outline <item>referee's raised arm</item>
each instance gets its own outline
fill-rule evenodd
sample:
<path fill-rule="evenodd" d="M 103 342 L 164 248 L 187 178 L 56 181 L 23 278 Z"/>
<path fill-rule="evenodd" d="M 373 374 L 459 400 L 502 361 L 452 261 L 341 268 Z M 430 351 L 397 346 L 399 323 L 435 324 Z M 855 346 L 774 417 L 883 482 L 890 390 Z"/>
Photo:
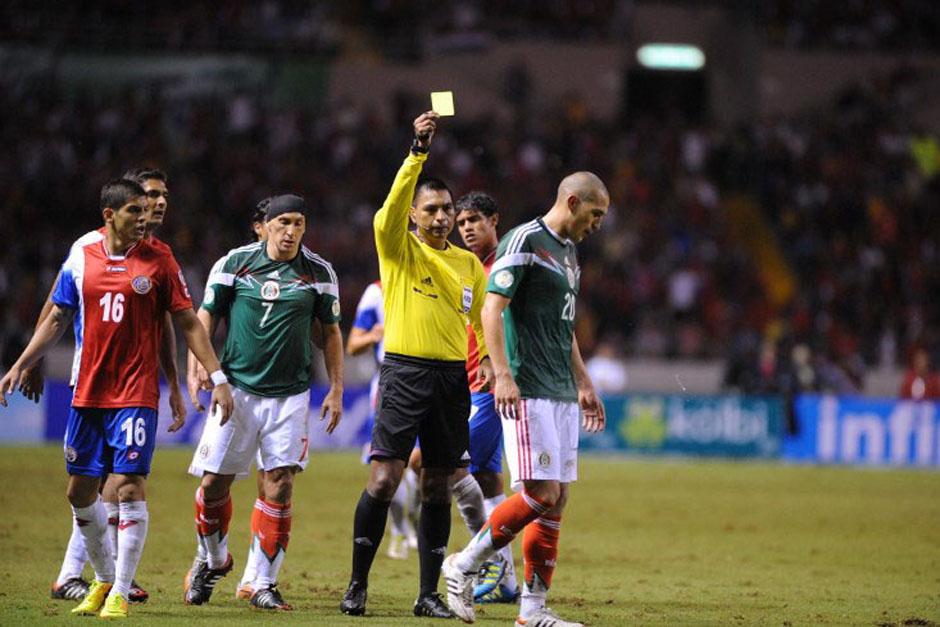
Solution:
<path fill-rule="evenodd" d="M 379 255 L 388 258 L 398 258 L 408 232 L 409 222 L 409 211 L 415 191 L 415 187 L 435 132 L 438 114 L 429 110 L 417 117 L 414 122 L 415 138 L 409 153 L 397 174 L 387 197 L 382 207 L 376 214 L 374 220 L 374 227 L 376 244 Z"/>

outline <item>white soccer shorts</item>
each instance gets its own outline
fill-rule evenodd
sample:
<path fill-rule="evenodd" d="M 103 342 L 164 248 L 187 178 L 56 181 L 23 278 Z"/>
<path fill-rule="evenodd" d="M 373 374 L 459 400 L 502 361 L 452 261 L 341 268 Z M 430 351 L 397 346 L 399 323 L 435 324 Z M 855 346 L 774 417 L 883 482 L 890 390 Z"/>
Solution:
<path fill-rule="evenodd" d="M 257 460 L 261 469 L 268 470 L 290 466 L 305 468 L 308 463 L 308 429 L 309 395 L 307 391 L 292 396 L 276 398 L 261 397 L 233 387 L 232 391 L 235 407 L 233 414 L 227 423 L 221 427 L 218 413 L 208 417 L 189 469 L 189 473 L 201 477 L 204 472 L 235 476 L 239 479 L 248 476 L 252 462 Z"/>
<path fill-rule="evenodd" d="M 519 419 L 502 417 L 503 439 L 513 488 L 518 490 L 524 480 L 553 480 L 569 484 L 577 479 L 577 458 L 580 422 L 580 410 L 577 403 L 535 398 L 521 400 L 522 410 Z"/>

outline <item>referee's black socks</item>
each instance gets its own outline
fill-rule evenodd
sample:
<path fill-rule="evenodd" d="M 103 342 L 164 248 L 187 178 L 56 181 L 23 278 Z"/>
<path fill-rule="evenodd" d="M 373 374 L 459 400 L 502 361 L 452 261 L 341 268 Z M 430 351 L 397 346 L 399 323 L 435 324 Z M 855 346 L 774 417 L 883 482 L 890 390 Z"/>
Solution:
<path fill-rule="evenodd" d="M 390 502 L 377 500 L 363 490 L 355 512 L 354 521 L 354 537 L 352 575 L 351 580 L 359 582 L 363 585 L 367 585 L 368 577 L 374 558 L 384 534 Z"/>
<path fill-rule="evenodd" d="M 445 503 L 428 502 L 424 501 L 421 506 L 418 536 L 418 546 L 420 565 L 420 597 L 437 591 L 440 574 L 448 543 L 451 524 L 451 506 L 449 502 Z"/>

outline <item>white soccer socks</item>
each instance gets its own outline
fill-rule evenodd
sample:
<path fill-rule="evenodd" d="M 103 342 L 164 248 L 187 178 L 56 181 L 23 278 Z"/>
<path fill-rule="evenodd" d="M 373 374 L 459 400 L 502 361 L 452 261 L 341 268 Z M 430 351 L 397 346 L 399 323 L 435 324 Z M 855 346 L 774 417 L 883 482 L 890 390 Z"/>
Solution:
<path fill-rule="evenodd" d="M 107 514 L 100 496 L 93 504 L 85 507 L 72 507 L 75 521 L 82 534 L 88 558 L 94 568 L 96 579 L 101 582 L 112 583 L 115 577 L 115 563 L 112 558 L 110 540 L 107 534 Z"/>
<path fill-rule="evenodd" d="M 119 503 L 118 542 L 115 583 L 110 594 L 119 594 L 127 600 L 132 580 L 135 575 L 143 550 L 149 524 L 149 517 L 146 501 L 132 501 Z"/>

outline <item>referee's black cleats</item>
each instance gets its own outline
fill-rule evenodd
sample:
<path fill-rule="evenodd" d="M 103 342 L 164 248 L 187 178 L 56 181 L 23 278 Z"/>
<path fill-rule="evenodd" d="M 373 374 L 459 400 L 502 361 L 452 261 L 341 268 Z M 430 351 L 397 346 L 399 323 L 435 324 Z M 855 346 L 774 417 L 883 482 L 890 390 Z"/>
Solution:
<path fill-rule="evenodd" d="M 364 616 L 367 596 L 367 587 L 357 581 L 351 581 L 344 595 L 340 605 L 340 609 L 343 614 L 354 616 Z"/>
<path fill-rule="evenodd" d="M 425 617 L 447 619 L 455 618 L 455 614 L 450 611 L 438 592 L 431 592 L 433 593 L 421 596 L 416 600 L 413 612 L 416 617 Z"/>

